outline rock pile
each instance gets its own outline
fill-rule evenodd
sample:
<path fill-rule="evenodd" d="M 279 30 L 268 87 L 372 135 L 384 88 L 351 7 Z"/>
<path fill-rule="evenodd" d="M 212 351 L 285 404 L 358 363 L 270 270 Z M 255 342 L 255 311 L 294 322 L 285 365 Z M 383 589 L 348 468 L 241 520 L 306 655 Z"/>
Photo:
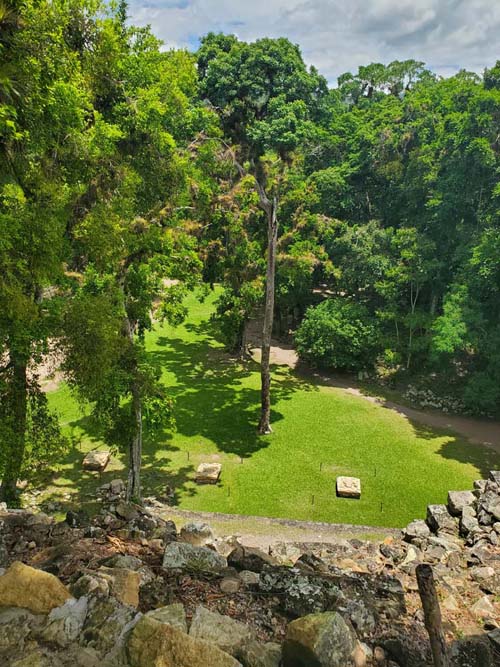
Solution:
<path fill-rule="evenodd" d="M 417 520 L 410 523 L 404 531 L 404 539 L 412 545 L 412 562 L 431 562 L 438 572 L 443 572 L 446 567 L 467 571 L 485 593 L 500 595 L 500 472 L 492 471 L 488 479 L 475 482 L 475 491 L 449 491 L 447 505 L 429 505 L 427 509 L 427 517 L 425 521 Z"/>
<path fill-rule="evenodd" d="M 400 539 L 388 538 L 383 543 L 339 539 L 336 544 L 280 544 L 268 554 L 232 539 L 216 539 L 207 523 L 188 524 L 178 532 L 174 523 L 158 516 L 158 512 L 125 501 L 120 479 L 101 487 L 102 511 L 91 520 L 80 512 L 70 512 L 63 523 L 46 515 L 0 509 L 0 665 L 10 667 L 206 667 L 427 667 L 432 664 L 415 579 L 415 568 L 420 563 L 431 563 L 438 583 L 446 632 L 453 667 L 495 667 L 500 665 L 500 472 L 491 472 L 488 479 L 476 482 L 474 491 L 451 491 L 446 505 L 429 505 L 426 520 L 415 520 L 406 527 Z"/>

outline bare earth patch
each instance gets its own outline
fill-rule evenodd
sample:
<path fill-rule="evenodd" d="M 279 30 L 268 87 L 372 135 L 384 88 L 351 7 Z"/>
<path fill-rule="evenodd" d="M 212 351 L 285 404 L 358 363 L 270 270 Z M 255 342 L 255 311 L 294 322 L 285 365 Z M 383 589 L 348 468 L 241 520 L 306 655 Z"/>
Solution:
<path fill-rule="evenodd" d="M 342 541 L 355 538 L 365 540 L 382 540 L 389 536 L 397 537 L 402 533 L 398 529 L 357 526 L 346 524 L 334 524 L 254 516 L 234 515 L 208 512 L 181 510 L 174 507 L 165 506 L 164 510 L 154 508 L 154 512 L 163 519 L 174 520 L 179 529 L 185 524 L 195 521 L 199 521 L 209 524 L 218 537 L 236 536 L 243 545 L 251 547 L 255 547 L 267 552 L 271 546 L 281 543 L 297 543 L 308 544 L 312 543 L 331 544 L 337 544 Z"/>

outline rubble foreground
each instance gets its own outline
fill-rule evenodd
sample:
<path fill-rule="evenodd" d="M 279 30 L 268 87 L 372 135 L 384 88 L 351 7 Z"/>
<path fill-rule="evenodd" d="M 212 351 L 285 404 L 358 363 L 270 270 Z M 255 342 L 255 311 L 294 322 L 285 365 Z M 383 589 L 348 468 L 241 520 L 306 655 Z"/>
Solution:
<path fill-rule="evenodd" d="M 144 507 L 125 501 L 123 482 L 116 480 L 102 488 L 102 511 L 90 520 L 81 512 L 71 512 L 60 523 L 46 514 L 0 508 L 0 665 L 8 667 L 209 667 L 424 667 L 432 663 L 415 574 L 418 564 L 431 564 L 436 581 L 451 664 L 457 667 L 497 667 L 500 663 L 500 471 L 491 471 L 487 480 L 476 481 L 474 490 L 449 492 L 447 505 L 429 505 L 426 520 L 414 520 L 397 536 L 378 542 L 340 538 L 336 544 L 275 544 L 267 552 L 244 545 L 244 539 L 215 537 L 208 524 L 193 522 L 178 530 L 173 522 L 160 518 L 156 502 Z"/>

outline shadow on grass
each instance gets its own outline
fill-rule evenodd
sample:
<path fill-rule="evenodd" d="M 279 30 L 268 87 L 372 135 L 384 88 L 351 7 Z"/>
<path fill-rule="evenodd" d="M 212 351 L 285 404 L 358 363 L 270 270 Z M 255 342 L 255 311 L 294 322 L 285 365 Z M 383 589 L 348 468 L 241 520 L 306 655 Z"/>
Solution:
<path fill-rule="evenodd" d="M 42 507 L 54 502 L 58 504 L 63 512 L 73 509 L 85 509 L 92 514 L 100 509 L 96 494 L 97 488 L 118 478 L 126 481 L 127 473 L 127 455 L 124 451 L 112 449 L 114 466 L 101 473 L 85 471 L 82 467 L 82 461 L 88 449 L 82 450 L 75 442 L 64 459 L 63 467 L 44 480 L 43 485 L 50 488 L 51 492 L 45 495 Z M 145 441 L 143 453 L 142 468 L 143 495 L 147 496 L 152 495 L 159 497 L 164 496 L 167 486 L 173 488 L 184 497 L 194 495 L 197 491 L 189 485 L 193 480 L 194 467 L 190 464 L 170 470 L 168 466 L 172 462 L 167 458 L 162 458 L 160 469 L 156 455 L 158 444 Z M 71 423 L 77 426 L 85 430 L 93 421 L 89 416 Z M 173 451 L 177 449 L 161 443 L 161 449 Z M 95 422 L 90 429 L 98 432 Z M 118 461 L 121 467 L 115 466 Z"/>
<path fill-rule="evenodd" d="M 233 358 L 217 346 L 216 330 L 210 319 L 197 324 L 186 323 L 185 328 L 196 340 L 187 341 L 178 337 L 156 339 L 154 349 L 148 352 L 149 359 L 156 365 L 174 376 L 176 384 L 169 389 L 175 404 L 176 432 L 188 437 L 198 437 L 214 442 L 219 451 L 245 458 L 270 445 L 272 441 L 268 436 L 260 436 L 257 431 L 260 408 L 260 383 L 251 377 L 260 371 L 260 366 L 252 360 L 241 362 Z M 118 477 L 126 478 L 127 453 L 120 450 L 113 450 L 114 463 L 119 463 L 122 469 L 109 469 L 100 474 L 87 472 L 82 469 L 82 460 L 88 447 L 83 451 L 81 442 L 90 440 L 93 446 L 104 449 L 101 429 L 91 416 L 84 415 L 68 424 L 73 433 L 73 444 L 60 469 L 47 484 L 54 490 L 45 498 L 45 502 L 57 501 L 65 511 L 80 503 L 84 507 L 96 502 L 95 488 Z M 170 466 L 169 452 L 180 451 L 172 444 L 173 432 L 165 431 L 154 436 L 145 433 L 142 462 L 142 475 L 144 495 L 163 496 L 167 485 L 183 498 L 196 495 L 197 490 L 193 483 L 195 465 L 188 462 L 180 468 Z M 319 390 L 313 385 L 281 366 L 273 366 L 272 403 L 288 399 L 298 390 Z M 276 409 L 272 409 L 271 423 L 279 422 L 284 416 Z M 71 501 L 63 501 L 65 493 L 72 493 Z"/>
<path fill-rule="evenodd" d="M 199 436 L 214 442 L 220 451 L 245 458 L 270 445 L 270 438 L 256 433 L 259 417 L 260 387 L 249 386 L 251 376 L 260 371 L 260 366 L 252 360 L 240 362 L 232 358 L 221 349 L 213 346 L 213 325 L 209 320 L 196 325 L 186 325 L 187 329 L 196 335 L 196 341 L 190 342 L 177 338 L 160 337 L 156 343 L 156 348 L 148 354 L 158 367 L 166 369 L 176 377 L 176 385 L 170 390 L 176 402 L 175 412 L 177 432 L 189 437 Z M 296 391 L 310 386 L 307 382 L 282 367 L 273 367 L 272 401 L 274 405 L 291 397 Z M 284 417 L 277 409 L 272 409 L 271 422 L 276 423 Z"/>
<path fill-rule="evenodd" d="M 488 478 L 490 470 L 498 470 L 500 467 L 500 455 L 492 449 L 479 445 L 475 445 L 455 438 L 443 444 L 438 452 L 443 458 L 450 459 L 473 465 L 479 470 L 483 479 Z"/>
<path fill-rule="evenodd" d="M 299 377 L 314 383 L 318 386 L 327 386 L 348 390 L 354 397 L 358 393 L 359 398 L 369 401 L 383 408 L 396 412 L 409 422 L 417 438 L 430 441 L 438 437 L 446 437 L 447 441 L 443 443 L 437 453 L 443 458 L 474 466 L 479 470 L 482 478 L 487 478 L 490 470 L 500 468 L 500 456 L 498 452 L 488 446 L 470 442 L 466 437 L 456 433 L 450 428 L 423 423 L 411 417 L 416 413 L 425 412 L 408 406 L 399 405 L 384 397 L 380 396 L 381 389 L 375 393 L 362 386 L 357 383 L 351 375 L 330 375 L 325 372 L 317 372 L 302 362 L 297 367 L 295 372 Z M 428 413 L 430 419 L 433 413 Z"/>

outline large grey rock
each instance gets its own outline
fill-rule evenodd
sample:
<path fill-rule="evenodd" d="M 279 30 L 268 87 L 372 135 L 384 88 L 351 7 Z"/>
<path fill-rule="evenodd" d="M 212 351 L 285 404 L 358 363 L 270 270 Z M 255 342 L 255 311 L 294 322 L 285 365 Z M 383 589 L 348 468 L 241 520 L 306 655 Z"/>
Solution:
<path fill-rule="evenodd" d="M 492 526 L 495 520 L 494 519 L 492 515 L 484 509 L 485 508 L 480 507 L 477 513 L 477 518 L 480 525 L 481 526 Z"/>
<path fill-rule="evenodd" d="M 338 582 L 325 578 L 305 574 L 294 568 L 279 567 L 281 568 L 265 568 L 260 575 L 259 588 L 263 593 L 276 596 L 280 601 L 280 605 L 285 612 L 294 617 L 304 616 L 313 613 L 318 613 L 335 609 L 346 600 Z"/>
<path fill-rule="evenodd" d="M 88 604 L 87 615 L 81 635 L 81 643 L 96 650 L 100 655 L 111 656 L 119 655 L 124 649 L 126 635 L 141 616 L 133 608 L 123 605 L 115 598 L 91 597 Z"/>
<path fill-rule="evenodd" d="M 88 606 L 88 601 L 86 597 L 83 597 L 78 600 L 72 599 L 68 600 L 65 604 L 52 610 L 49 615 L 47 625 L 42 634 L 43 638 L 46 642 L 53 643 L 63 647 L 67 646 L 69 643 L 77 640 L 83 628 L 86 619 Z"/>
<path fill-rule="evenodd" d="M 469 572 L 472 579 L 478 583 L 480 588 L 485 592 L 500 596 L 500 575 L 492 566 L 478 566 L 471 568 Z"/>
<path fill-rule="evenodd" d="M 174 542 L 166 547 L 163 560 L 163 568 L 170 570 L 183 570 L 208 573 L 215 572 L 219 572 L 227 566 L 227 562 L 225 558 L 213 551 L 204 547 L 196 547 L 186 543 Z"/>
<path fill-rule="evenodd" d="M 169 605 L 152 610 L 147 613 L 146 616 L 150 617 L 160 622 L 173 626 L 186 633 L 188 632 L 186 617 L 184 606 L 180 603 L 175 603 L 170 605 Z"/>
<path fill-rule="evenodd" d="M 470 608 L 471 613 L 475 616 L 479 618 L 485 618 L 494 617 L 496 613 L 494 608 L 488 596 L 483 596 L 473 605 Z"/>
<path fill-rule="evenodd" d="M 248 642 L 254 638 L 253 632 L 244 624 L 234 620 L 229 617 L 211 611 L 202 606 L 198 606 L 193 617 L 189 633 L 192 637 L 206 641 L 216 645 L 222 650 L 236 657 L 243 646 Z"/>
<path fill-rule="evenodd" d="M 479 479 L 481 480 L 476 480 L 473 485 L 476 493 L 475 494 L 476 496 L 484 492 L 486 486 L 487 480 Z"/>
<path fill-rule="evenodd" d="M 425 521 L 421 520 L 415 520 L 410 522 L 404 530 L 404 539 L 410 542 L 414 539 L 422 539 L 427 538 L 430 534 L 430 530 L 428 526 Z"/>
<path fill-rule="evenodd" d="M 115 510 L 117 516 L 128 522 L 138 519 L 140 516 L 140 512 L 139 508 L 135 503 L 129 502 L 123 500 L 117 503 Z"/>
<path fill-rule="evenodd" d="M 405 613 L 404 591 L 398 579 L 394 577 L 345 571 L 334 568 L 327 574 L 305 573 L 296 568 L 276 567 L 266 567 L 260 575 L 259 588 L 263 593 L 275 595 L 280 601 L 281 606 L 286 613 L 295 617 L 315 613 L 339 610 L 349 618 L 360 634 L 372 631 L 380 614 L 388 618 L 397 618 Z"/>
<path fill-rule="evenodd" d="M 105 470 L 110 460 L 111 456 L 109 451 L 93 450 L 88 452 L 84 458 L 82 464 L 84 470 L 101 472 Z"/>
<path fill-rule="evenodd" d="M 466 537 L 470 534 L 481 533 L 482 531 L 477 518 L 473 516 L 464 513 L 460 519 L 460 534 Z"/>
<path fill-rule="evenodd" d="M 429 537 L 428 541 L 428 545 L 442 548 L 447 554 L 454 552 L 461 552 L 463 547 L 462 541 L 457 537 L 452 536 L 447 533 L 442 533 L 441 535 Z"/>
<path fill-rule="evenodd" d="M 497 485 L 488 481 L 485 492 L 480 496 L 478 517 L 481 523 L 485 525 L 490 525 L 496 521 L 500 521 L 500 494 Z M 481 510 L 489 515 L 491 515 L 492 519 L 487 521 L 481 521 L 480 515 Z M 492 485 L 496 488 L 491 488 Z"/>
<path fill-rule="evenodd" d="M 180 540 L 195 546 L 204 546 L 213 541 L 214 537 L 213 533 L 210 527 L 207 523 L 199 522 L 192 522 L 183 526 L 180 532 Z"/>
<path fill-rule="evenodd" d="M 464 507 L 469 507 L 474 505 L 476 501 L 475 495 L 470 491 L 449 491 L 448 496 L 448 508 L 451 515 L 458 516 L 462 514 Z"/>
<path fill-rule="evenodd" d="M 291 622 L 288 626 L 285 641 L 283 645 L 283 667 L 345 667 L 351 663 L 351 656 L 356 645 L 355 634 L 339 613 L 333 612 L 328 613 L 309 615 Z"/>
<path fill-rule="evenodd" d="M 449 513 L 446 505 L 442 504 L 437 504 L 427 506 L 427 518 L 426 520 L 429 527 L 433 532 L 447 532 L 452 533 L 456 532 L 457 524 L 454 519 Z"/>
<path fill-rule="evenodd" d="M 494 482 L 495 483 L 500 486 L 500 470 L 494 470 L 489 472 L 489 480 Z"/>
<path fill-rule="evenodd" d="M 497 521 L 500 521 L 500 497 L 498 497 L 497 500 L 489 503 L 489 507 L 488 512 L 492 515 L 493 519 L 493 523 Z"/>

